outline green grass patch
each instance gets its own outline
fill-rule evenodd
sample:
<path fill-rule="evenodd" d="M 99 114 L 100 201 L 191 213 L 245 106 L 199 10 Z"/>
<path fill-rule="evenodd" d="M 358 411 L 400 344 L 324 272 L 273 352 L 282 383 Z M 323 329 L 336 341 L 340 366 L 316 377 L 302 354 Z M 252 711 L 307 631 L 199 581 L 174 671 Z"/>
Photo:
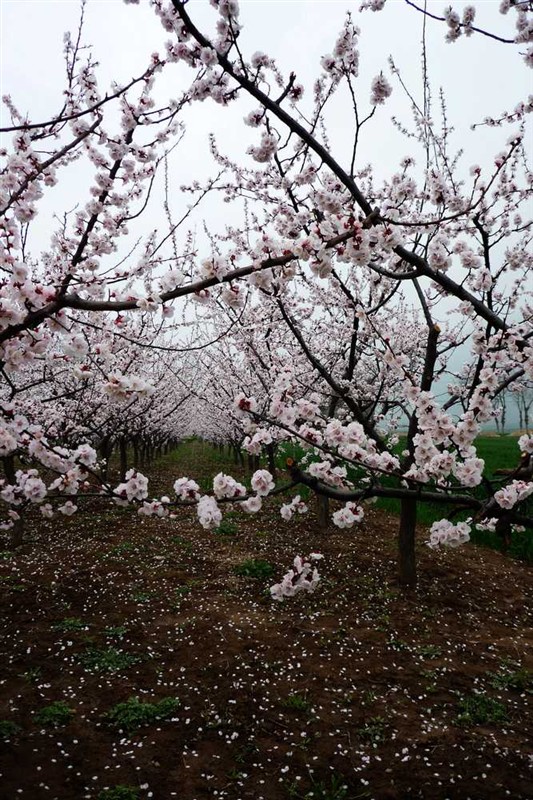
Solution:
<path fill-rule="evenodd" d="M 58 632 L 65 633 L 82 631 L 87 629 L 89 625 L 79 618 L 70 617 L 72 618 L 67 618 L 53 625 L 53 630 Z"/>
<path fill-rule="evenodd" d="M 455 721 L 460 725 L 465 726 L 469 726 L 504 723 L 508 721 L 508 713 L 505 705 L 499 701 L 481 694 L 471 694 L 460 699 L 458 705 L 458 713 Z"/>
<path fill-rule="evenodd" d="M 220 525 L 214 531 L 216 534 L 228 537 L 234 537 L 238 532 L 238 526 L 235 522 L 230 519 L 224 518 L 220 523 Z"/>
<path fill-rule="evenodd" d="M 139 655 L 127 653 L 112 647 L 99 649 L 91 647 L 79 656 L 79 661 L 86 670 L 92 672 L 118 672 L 124 670 L 141 661 L 142 659 Z"/>
<path fill-rule="evenodd" d="M 109 626 L 104 629 L 104 634 L 106 638 L 115 638 L 122 639 L 128 633 L 128 628 L 124 626 Z"/>
<path fill-rule="evenodd" d="M 299 693 L 295 693 L 290 695 L 282 702 L 282 706 L 287 709 L 292 710 L 303 712 L 307 712 L 311 709 L 311 704 L 304 695 Z"/>
<path fill-rule="evenodd" d="M 127 701 L 115 705 L 105 716 L 107 723 L 116 729 L 129 733 L 137 730 L 142 727 L 170 718 L 179 708 L 180 703 L 177 698 L 165 698 L 156 703 L 142 702 L 136 697 L 131 697 Z"/>
<path fill-rule="evenodd" d="M 519 668 L 515 670 L 508 670 L 503 667 L 496 673 L 489 673 L 491 679 L 489 684 L 494 688 L 515 691 L 521 693 L 526 692 L 533 695 L 533 672 L 526 668 Z"/>
<path fill-rule="evenodd" d="M 348 800 L 348 786 L 342 777 L 337 775 L 333 774 L 328 781 L 320 781 L 312 779 L 310 789 L 304 793 L 300 792 L 297 782 L 294 782 L 289 789 L 289 797 L 295 800 Z M 351 795 L 349 797 L 360 797 L 365 796 L 358 794 L 357 796 Z"/>
<path fill-rule="evenodd" d="M 98 796 L 98 800 L 139 800 L 139 790 L 134 787 L 123 785 L 117 785 L 117 786 L 107 789 L 101 791 Z"/>
<path fill-rule="evenodd" d="M 235 567 L 234 571 L 238 576 L 263 580 L 272 578 L 275 573 L 275 568 L 271 563 L 261 559 L 248 559 Z"/>
<path fill-rule="evenodd" d="M 74 711 L 63 701 L 56 701 L 40 709 L 35 715 L 35 720 L 38 724 L 49 727 L 62 727 L 68 724 L 72 719 L 74 715 Z"/>
<path fill-rule="evenodd" d="M 9 740 L 14 738 L 23 730 L 20 726 L 13 722 L 8 720 L 0 720 L 0 740 Z"/>
<path fill-rule="evenodd" d="M 370 718 L 366 724 L 358 729 L 357 733 L 363 741 L 375 746 L 385 741 L 386 736 L 385 731 L 385 719 L 381 717 L 378 716 Z"/>

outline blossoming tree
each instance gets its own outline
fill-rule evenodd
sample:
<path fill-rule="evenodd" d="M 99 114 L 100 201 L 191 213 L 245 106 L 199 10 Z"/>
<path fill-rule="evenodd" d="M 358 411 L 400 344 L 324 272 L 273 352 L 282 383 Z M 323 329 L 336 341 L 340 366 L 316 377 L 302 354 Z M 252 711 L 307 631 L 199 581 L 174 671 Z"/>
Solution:
<path fill-rule="evenodd" d="M 524 143 L 530 100 L 485 123 L 502 126 L 504 139 L 491 163 L 466 169 L 451 144 L 445 104 L 440 125 L 435 119 L 425 72 L 422 103 L 416 103 L 394 63 L 365 84 L 360 76 L 359 30 L 348 15 L 330 54 L 324 55 L 309 100 L 293 72 L 286 78 L 268 53 L 247 54 L 236 0 L 213 0 L 216 27 L 208 35 L 195 24 L 185 1 L 150 0 L 170 39 L 137 79 L 102 96 L 93 64 L 69 38 L 66 42 L 67 85 L 63 109 L 44 121 L 29 121 L 7 97 L 12 123 L 2 131 L 13 136 L 1 178 L 0 258 L 4 276 L 0 291 L 0 340 L 3 376 L 0 452 L 6 468 L 1 497 L 8 507 L 7 525 L 16 525 L 22 506 L 32 503 L 71 514 L 74 496 L 93 479 L 114 502 L 140 504 L 141 513 L 165 515 L 172 504 L 197 504 L 199 521 L 207 529 L 219 524 L 224 504 L 238 502 L 252 514 L 275 489 L 271 471 L 256 470 L 249 491 L 229 475 L 214 476 L 213 493 L 201 496 L 197 485 L 185 476 L 174 483 L 174 496 L 149 500 L 146 478 L 133 468 L 115 488 L 98 475 L 95 439 L 63 442 L 58 429 L 46 430 L 41 410 L 32 411 L 31 398 L 45 399 L 26 378 L 34 370 L 47 381 L 54 360 L 83 375 L 96 365 L 101 388 L 116 399 L 149 400 L 141 425 L 156 401 L 162 410 L 150 417 L 156 439 L 180 400 L 195 389 L 194 369 L 164 403 L 171 366 L 162 374 L 148 357 L 144 373 L 131 367 L 130 350 L 108 345 L 119 337 L 134 348 L 154 346 L 170 353 L 180 349 L 171 316 L 182 308 L 184 328 L 194 317 L 209 327 L 222 311 L 238 318 L 245 308 L 255 315 L 258 333 L 275 325 L 278 352 L 266 369 L 246 368 L 255 381 L 270 376 L 260 399 L 248 389 L 237 393 L 227 417 L 240 418 L 250 453 L 279 438 L 303 444 L 310 457 L 290 466 L 290 484 L 300 483 L 344 504 L 332 517 L 341 528 L 356 524 L 363 517 L 363 501 L 382 496 L 400 499 L 400 580 L 407 586 L 416 582 L 414 546 L 417 505 L 429 501 L 470 513 L 470 522 L 446 515 L 431 528 L 431 545 L 466 542 L 472 521 L 507 531 L 513 524 L 532 524 L 522 507 L 533 485 L 510 475 L 498 482 L 487 479 L 474 445 L 480 426 L 493 418 L 495 398 L 516 381 L 532 378 L 531 223 L 528 213 L 532 182 Z M 175 220 L 168 194 L 168 161 L 182 134 L 181 120 L 192 103 L 213 101 L 222 126 L 226 106 L 247 100 L 242 149 L 254 165 L 227 158 L 213 137 L 210 149 L 220 177 L 186 188 L 195 198 L 183 215 Z M 412 125 L 397 122 L 412 151 L 385 180 L 361 161 L 365 137 L 394 88 L 405 94 Z M 58 222 L 48 249 L 38 256 L 29 249 L 27 234 L 45 192 L 82 161 L 92 170 L 85 202 Z M 216 189 L 241 217 L 222 232 L 209 231 L 201 244 L 191 232 L 177 239 L 195 208 Z M 164 234 L 159 227 L 132 241 L 131 230 L 152 202 L 162 173 L 161 202 L 166 218 Z M 330 110 L 337 101 L 351 110 L 351 125 L 337 155 L 327 135 Z M 512 41 L 521 52 L 533 38 L 531 4 L 502 3 L 502 10 L 516 12 L 517 34 Z M 461 17 L 449 10 L 443 17 L 451 42 L 463 34 L 485 35 L 469 6 Z M 188 84 L 180 95 L 160 100 L 156 78 L 177 63 Z M 297 565 L 276 596 L 317 584 L 311 557 Z M 233 319 L 227 333 L 253 366 L 255 355 Z M 123 439 L 136 434 L 125 403 Z M 362 6 L 387 14 L 385 0 L 370 0 Z M 285 519 L 303 508 L 294 500 L 282 506 Z M 398 426 L 407 429 L 404 452 L 397 452 Z M 519 447 L 531 454 L 533 439 L 524 435 Z M 469 362 L 470 368 L 460 376 L 456 359 Z M 103 354 L 93 326 L 105 332 Z M 229 398 L 219 395 L 219 407 L 230 406 Z M 531 48 L 522 54 L 530 66 Z"/>

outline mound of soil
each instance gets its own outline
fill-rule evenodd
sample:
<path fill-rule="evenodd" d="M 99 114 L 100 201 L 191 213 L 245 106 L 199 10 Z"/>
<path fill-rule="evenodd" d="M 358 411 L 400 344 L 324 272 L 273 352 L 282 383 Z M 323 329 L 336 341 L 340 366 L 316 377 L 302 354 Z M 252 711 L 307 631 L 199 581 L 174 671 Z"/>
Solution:
<path fill-rule="evenodd" d="M 395 541 L 397 522 L 371 507 L 358 530 L 318 529 L 313 512 L 286 523 L 272 504 L 253 518 L 234 510 L 219 533 L 202 531 L 190 510 L 170 519 L 142 518 L 126 509 L 103 509 L 94 500 L 91 512 L 35 525 L 28 543 L 14 554 L 5 551 L 0 562 L 2 679 L 0 685 L 0 797 L 4 800 L 119 800 L 223 798 L 245 800 L 388 798 L 454 799 L 531 798 L 532 685 L 531 569 L 500 554 L 471 546 L 453 551 L 429 551 L 420 530 L 418 590 L 403 593 L 396 584 Z M 267 589 L 290 568 L 293 557 L 321 551 L 321 581 L 315 593 L 275 603 Z M 179 701 L 143 715 L 134 701 L 127 704 L 123 719 L 109 711 L 133 698 L 153 705 L 169 698 Z M 155 477 L 167 487 L 183 471 L 168 462 Z"/>

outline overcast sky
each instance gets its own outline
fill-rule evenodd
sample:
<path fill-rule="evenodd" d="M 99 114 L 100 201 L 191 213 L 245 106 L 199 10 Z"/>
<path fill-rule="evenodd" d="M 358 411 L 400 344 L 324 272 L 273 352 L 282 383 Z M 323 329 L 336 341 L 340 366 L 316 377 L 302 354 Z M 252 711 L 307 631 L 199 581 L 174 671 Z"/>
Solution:
<path fill-rule="evenodd" d="M 364 112 L 372 78 L 381 70 L 388 71 L 388 58 L 391 54 L 412 94 L 421 101 L 420 46 L 423 17 L 400 0 L 389 0 L 383 13 L 358 12 L 359 3 L 346 0 L 244 0 L 241 4 L 241 22 L 245 25 L 240 44 L 248 55 L 259 49 L 275 57 L 286 76 L 293 70 L 312 98 L 312 82 L 319 72 L 320 57 L 331 50 L 348 9 L 362 32 L 360 40 L 361 60 L 358 90 Z M 456 144 L 466 149 L 465 174 L 469 164 L 490 162 L 507 138 L 506 131 L 485 129 L 472 135 L 469 125 L 513 107 L 533 90 L 530 71 L 523 64 L 515 49 L 477 35 L 447 45 L 444 24 L 429 21 L 427 32 L 429 70 L 436 98 L 438 87 L 444 87 L 449 120 L 456 128 Z M 0 0 L 1 43 L 0 86 L 2 94 L 9 93 L 19 108 L 35 120 L 48 118 L 60 107 L 64 72 L 62 51 L 64 30 L 76 31 L 80 7 L 78 0 Z M 125 83 L 144 70 L 154 49 L 164 53 L 164 42 L 169 38 L 146 1 L 133 7 L 118 0 L 88 0 L 84 36 L 100 66 L 98 72 L 102 94 L 112 82 Z M 258 139 L 257 133 L 242 124 L 242 115 L 252 107 L 248 101 L 225 110 L 206 100 L 186 113 L 187 134 L 175 163 L 175 185 L 212 174 L 213 169 L 205 148 L 208 132 L 215 131 L 222 147 L 231 155 L 251 163 L 243 151 Z M 378 179 L 389 176 L 410 149 L 409 142 L 399 136 L 389 121 L 392 114 L 409 124 L 408 104 L 400 86 L 394 85 L 393 96 L 378 112 L 362 141 L 358 165 L 372 163 Z M 342 162 L 350 149 L 351 111 L 339 103 L 331 109 L 329 133 L 334 151 Z M 512 34 L 513 15 L 498 14 L 499 0 L 481 0 L 476 22 L 503 35 Z M 177 95 L 193 73 L 183 64 L 166 71 L 158 83 L 160 97 Z M 191 0 L 188 11 L 201 27 L 210 31 L 217 16 L 206 0 Z M 61 191 L 80 194 L 79 175 L 77 180 L 64 179 L 53 200 L 54 210 L 62 205 Z M 429 0 L 428 9 L 441 14 L 445 2 Z M 43 222 L 34 236 L 44 236 L 48 226 Z M 10 124 L 2 107 L 2 124 Z M 72 207 L 65 195 L 65 208 Z M 454 4 L 459 11 L 464 1 Z"/>
<path fill-rule="evenodd" d="M 372 78 L 381 70 L 388 71 L 388 56 L 392 56 L 412 94 L 421 102 L 420 46 L 423 17 L 400 0 L 389 0 L 383 13 L 358 12 L 360 3 L 346 0 L 241 0 L 241 23 L 245 26 L 240 42 L 245 55 L 260 49 L 275 57 L 284 74 L 294 71 L 312 99 L 312 83 L 320 71 L 320 57 L 331 51 L 347 10 L 352 11 L 355 23 L 361 28 L 358 92 L 363 110 L 367 106 Z M 478 35 L 449 44 L 445 42 L 445 25 L 429 20 L 427 26 L 428 64 L 435 97 L 441 85 L 445 91 L 449 121 L 456 127 L 456 145 L 465 148 L 465 176 L 471 163 L 491 164 L 494 154 L 502 148 L 512 129 L 480 129 L 472 134 L 469 126 L 513 107 L 533 91 L 532 70 L 528 70 L 515 49 Z M 1 42 L 0 93 L 10 94 L 18 107 L 35 121 L 47 119 L 61 106 L 64 81 L 63 32 L 77 29 L 80 7 L 78 0 L 0 0 Z M 83 40 L 92 46 L 93 58 L 99 62 L 100 89 L 103 94 L 113 81 L 123 84 L 144 71 L 154 50 L 164 53 L 164 43 L 169 37 L 146 2 L 128 6 L 120 0 L 88 0 Z M 178 186 L 198 178 L 203 179 L 215 171 L 206 148 L 208 132 L 215 132 L 223 150 L 246 163 L 253 164 L 244 151 L 259 138 L 256 131 L 242 125 L 242 116 L 255 106 L 247 101 L 222 110 L 209 100 L 186 111 L 187 134 L 173 160 L 174 211 L 180 213 L 189 198 L 180 196 Z M 410 152 L 410 143 L 398 134 L 390 122 L 392 114 L 409 125 L 409 106 L 399 86 L 391 79 L 395 91 L 385 106 L 380 108 L 361 144 L 358 167 L 371 162 L 379 180 L 397 169 L 399 160 Z M 48 245 L 53 213 L 62 212 L 89 198 L 83 174 L 78 166 L 62 178 L 59 186 L 45 198 L 42 214 L 37 218 L 31 241 L 34 254 Z M 333 150 L 346 167 L 351 127 L 351 111 L 339 103 L 330 110 L 329 129 Z M 513 37 L 514 13 L 505 17 L 498 13 L 499 0 L 478 0 L 476 24 L 505 36 Z M 193 73 L 183 64 L 166 71 L 157 85 L 160 98 L 175 96 L 188 85 Z M 211 31 L 217 16 L 207 0 L 190 0 L 189 13 L 203 30 Z M 212 229 L 227 220 L 228 206 L 220 208 L 216 196 L 201 209 Z M 156 198 L 143 222 L 145 229 L 158 225 L 160 207 Z M 447 3 L 443 0 L 428 0 L 428 10 L 440 14 Z M 9 118 L 2 107 L 2 125 L 9 125 Z M 468 3 L 454 2 L 454 8 L 460 11 Z"/>

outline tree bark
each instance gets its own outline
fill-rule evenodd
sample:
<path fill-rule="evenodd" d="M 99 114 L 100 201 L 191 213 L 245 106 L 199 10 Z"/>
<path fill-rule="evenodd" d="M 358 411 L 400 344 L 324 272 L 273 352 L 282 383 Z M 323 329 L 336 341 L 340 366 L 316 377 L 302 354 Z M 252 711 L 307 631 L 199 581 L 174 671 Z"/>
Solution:
<path fill-rule="evenodd" d="M 317 507 L 317 513 L 318 523 L 319 529 L 324 529 L 328 527 L 329 523 L 329 497 L 322 495 L 318 494 L 316 495 Z"/>
<path fill-rule="evenodd" d="M 125 480 L 127 469 L 127 445 L 125 437 L 121 437 L 119 441 L 120 470 L 120 477 L 121 481 Z"/>
<path fill-rule="evenodd" d="M 401 509 L 399 529 L 398 556 L 399 582 L 402 587 L 409 588 L 415 588 L 417 580 L 415 548 L 417 509 L 417 500 L 414 498 L 405 498 L 401 500 Z"/>
<path fill-rule="evenodd" d="M 24 525 L 22 516 L 17 520 L 15 521 L 10 532 L 10 548 L 15 549 L 22 545 L 23 541 Z M 16 481 L 15 460 L 13 455 L 9 455 L 2 458 L 4 472 L 6 480 L 10 485 L 15 485 Z"/>
<path fill-rule="evenodd" d="M 275 480 L 277 476 L 276 464 L 275 455 L 275 447 L 274 443 L 271 443 L 266 446 L 268 461 L 268 468 L 274 479 Z"/>
<path fill-rule="evenodd" d="M 107 482 L 108 478 L 109 462 L 112 453 L 113 447 L 109 436 L 105 436 L 100 443 L 99 448 L 99 453 L 102 460 L 100 471 L 100 475 L 103 481 Z"/>

